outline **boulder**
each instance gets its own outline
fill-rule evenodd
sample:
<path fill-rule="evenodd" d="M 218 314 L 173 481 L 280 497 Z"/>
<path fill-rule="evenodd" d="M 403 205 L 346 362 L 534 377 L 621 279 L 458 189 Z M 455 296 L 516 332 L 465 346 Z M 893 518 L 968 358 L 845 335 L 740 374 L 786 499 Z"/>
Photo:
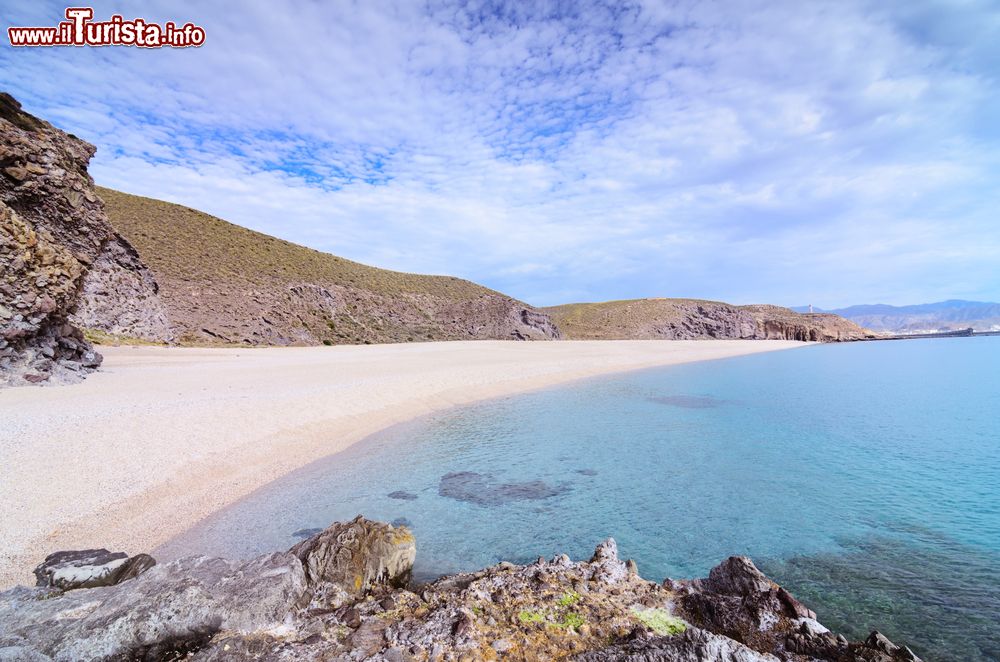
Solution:
<path fill-rule="evenodd" d="M 403 586 L 409 579 L 416 553 L 415 540 L 409 529 L 371 521 L 359 516 L 350 522 L 334 524 L 321 533 L 295 545 L 290 551 L 301 561 L 314 596 L 327 606 L 338 606 L 348 599 L 363 596 L 377 586 Z"/>
<path fill-rule="evenodd" d="M 13 589 L 0 594 L 0 646 L 26 646 L 55 660 L 158 659 L 202 647 L 220 629 L 250 632 L 280 626 L 305 591 L 304 573 L 296 556 L 284 552 L 245 562 L 196 557 L 158 565 L 131 581 L 109 586 L 53 593 L 53 589 Z"/>
<path fill-rule="evenodd" d="M 37 580 L 36 585 L 40 587 L 53 587 L 65 590 L 113 585 L 138 576 L 155 565 L 155 559 L 147 554 L 140 554 L 131 558 L 124 552 L 112 553 L 105 549 L 89 549 L 91 550 L 63 551 L 50 554 L 34 571 Z"/>

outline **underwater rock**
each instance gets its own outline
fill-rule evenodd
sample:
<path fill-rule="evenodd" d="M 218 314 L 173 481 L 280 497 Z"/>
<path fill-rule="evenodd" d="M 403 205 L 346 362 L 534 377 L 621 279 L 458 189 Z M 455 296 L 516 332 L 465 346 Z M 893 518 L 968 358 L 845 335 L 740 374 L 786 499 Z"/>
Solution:
<path fill-rule="evenodd" d="M 565 485 L 553 486 L 539 480 L 520 482 L 497 483 L 489 476 L 473 472 L 453 472 L 442 476 L 439 486 L 439 495 L 445 497 L 486 506 L 495 506 L 522 500 L 539 500 L 554 497 L 569 491 L 570 487 Z"/>
<path fill-rule="evenodd" d="M 292 537 L 301 538 L 309 538 L 318 534 L 324 530 L 321 528 L 304 528 L 295 531 L 291 534 Z"/>
<path fill-rule="evenodd" d="M 419 497 L 417 495 L 406 491 L 398 490 L 393 492 L 392 492 L 387 495 L 390 498 L 400 500 L 415 500 Z"/>
<path fill-rule="evenodd" d="M 710 396 L 680 395 L 673 395 L 671 396 L 660 396 L 650 398 L 650 401 L 661 404 L 683 408 L 695 409 L 712 408 L 717 407 L 727 402 Z"/>

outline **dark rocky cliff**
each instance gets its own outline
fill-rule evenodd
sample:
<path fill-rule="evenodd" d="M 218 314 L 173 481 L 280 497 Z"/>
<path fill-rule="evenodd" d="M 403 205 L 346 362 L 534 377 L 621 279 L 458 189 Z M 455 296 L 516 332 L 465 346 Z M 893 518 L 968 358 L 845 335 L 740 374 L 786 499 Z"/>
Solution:
<path fill-rule="evenodd" d="M 116 268 L 105 266 L 113 255 L 134 250 L 111 228 L 86 167 L 96 148 L 23 111 L 18 102 L 8 95 L 0 92 L 0 385 L 76 380 L 99 365 L 102 360 L 72 321 L 89 280 L 107 273 L 113 279 Z M 140 303 L 144 309 L 157 309 L 156 285 L 138 261 L 130 265 L 135 281 L 119 298 L 119 308 L 124 309 Z"/>

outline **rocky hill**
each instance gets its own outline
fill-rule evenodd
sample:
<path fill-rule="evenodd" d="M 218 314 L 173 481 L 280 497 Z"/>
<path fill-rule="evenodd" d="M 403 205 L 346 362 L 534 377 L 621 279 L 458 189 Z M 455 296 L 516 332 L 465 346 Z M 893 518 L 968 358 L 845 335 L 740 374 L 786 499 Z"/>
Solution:
<path fill-rule="evenodd" d="M 82 326 L 115 336 L 131 336 L 151 340 L 173 340 L 183 343 L 230 343 L 280 345 L 363 343 L 483 339 L 552 339 L 560 334 L 547 315 L 505 295 L 459 278 L 408 274 L 371 267 L 255 232 L 183 206 L 99 188 L 112 224 L 128 241 L 154 278 L 168 321 L 167 329 L 155 328 L 133 314 L 117 315 L 119 297 L 106 284 L 114 279 L 105 276 L 100 286 L 88 289 L 76 317 Z"/>
<path fill-rule="evenodd" d="M 853 323 L 832 314 L 800 314 L 783 307 L 764 305 L 736 306 L 719 302 L 688 299 L 657 298 L 588 303 L 569 304 L 541 309 L 549 314 L 567 339 L 689 339 L 712 338 L 755 339 L 780 339 L 823 342 L 855 340 L 873 336 L 869 332 Z"/>
<path fill-rule="evenodd" d="M 890 333 L 905 334 L 960 330 L 970 328 L 979 331 L 1000 331 L 1000 303 L 983 302 L 962 300 L 948 300 L 934 303 L 898 306 L 884 304 L 858 305 L 823 312 L 839 315 L 874 331 Z M 805 306 L 795 310 L 807 309 Z"/>
<path fill-rule="evenodd" d="M 109 224 L 86 167 L 96 148 L 23 111 L 18 102 L 8 95 L 0 92 L 0 385 L 76 380 L 99 365 L 102 359 L 72 323 L 71 316 L 87 290 L 114 264 L 127 264 L 127 273 L 119 269 L 112 283 L 119 300 L 118 317 L 130 317 L 140 309 L 151 329 L 164 321 L 154 282 L 129 245 Z"/>
<path fill-rule="evenodd" d="M 598 545 L 591 560 L 574 562 L 565 554 L 526 565 L 503 563 L 472 573 L 445 577 L 424 586 L 409 582 L 417 547 L 410 530 L 360 518 L 336 524 L 286 551 L 243 561 L 194 556 L 157 566 L 151 557 L 95 550 L 53 553 L 36 570 L 37 588 L 19 587 L 0 593 L 0 659 L 38 662 L 70 660 L 184 660 L 214 662 L 326 660 L 396 662 L 507 660 L 606 662 L 920 662 L 909 648 L 894 644 L 876 630 L 864 641 L 851 642 L 818 623 L 816 614 L 759 571 L 748 557 L 731 557 L 711 570 L 707 579 L 652 581 L 642 579 L 634 562 L 620 559 L 613 538 Z"/>

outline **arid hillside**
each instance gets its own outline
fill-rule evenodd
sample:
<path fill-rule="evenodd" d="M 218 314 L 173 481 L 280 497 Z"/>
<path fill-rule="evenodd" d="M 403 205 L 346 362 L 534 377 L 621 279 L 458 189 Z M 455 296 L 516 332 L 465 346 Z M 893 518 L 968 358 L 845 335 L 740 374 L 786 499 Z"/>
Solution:
<path fill-rule="evenodd" d="M 855 340 L 871 336 L 870 332 L 845 319 L 829 314 L 800 314 L 783 307 L 766 305 L 736 306 L 720 302 L 689 299 L 656 298 L 589 303 L 569 304 L 541 309 L 551 316 L 565 337 L 572 339 L 694 339 L 702 338 L 779 339 L 810 341 L 838 341 Z"/>
<path fill-rule="evenodd" d="M 551 339 L 559 336 L 547 315 L 493 290 L 454 277 L 414 275 L 374 268 L 246 229 L 184 206 L 99 188 L 111 224 L 134 247 L 155 278 L 168 319 L 170 340 L 185 343 L 232 343 L 273 345 L 367 343 L 475 339 Z M 108 311 L 92 314 L 101 304 L 101 292 L 93 292 L 79 314 L 81 325 L 98 332 L 156 340 L 169 339 L 119 324 Z"/>

